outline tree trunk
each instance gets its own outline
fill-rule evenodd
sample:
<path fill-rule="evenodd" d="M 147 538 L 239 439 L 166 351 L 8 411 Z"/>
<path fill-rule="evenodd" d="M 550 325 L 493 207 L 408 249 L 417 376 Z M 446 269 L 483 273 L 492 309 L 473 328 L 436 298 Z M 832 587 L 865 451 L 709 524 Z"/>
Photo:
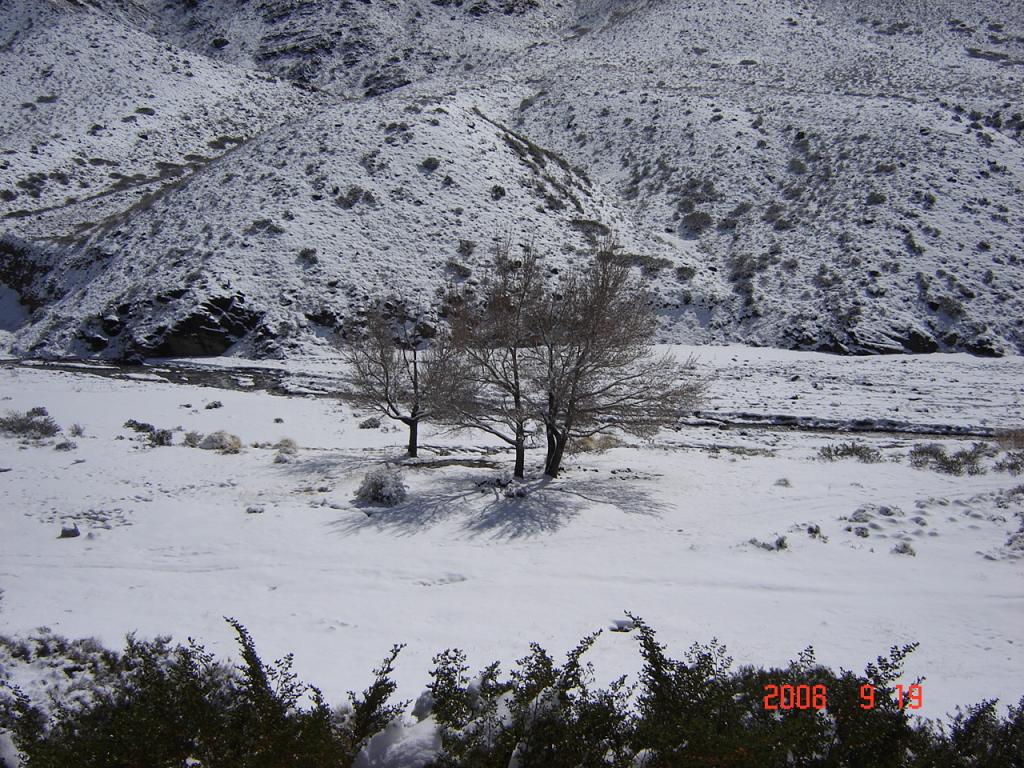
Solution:
<path fill-rule="evenodd" d="M 409 427 L 408 451 L 408 457 L 417 458 L 418 438 L 418 420 L 411 420 L 407 422 Z"/>
<path fill-rule="evenodd" d="M 514 477 L 518 479 L 523 479 L 525 470 L 525 429 L 522 422 L 516 424 L 514 447 L 515 451 L 515 458 Z"/>
<path fill-rule="evenodd" d="M 559 473 L 568 437 L 568 429 L 563 433 L 557 435 L 552 448 L 549 452 L 545 464 L 545 475 L 552 478 L 556 478 Z"/>
<path fill-rule="evenodd" d="M 545 425 L 547 448 L 545 464 L 549 462 L 554 452 L 557 441 L 557 436 L 554 428 L 549 425 Z"/>

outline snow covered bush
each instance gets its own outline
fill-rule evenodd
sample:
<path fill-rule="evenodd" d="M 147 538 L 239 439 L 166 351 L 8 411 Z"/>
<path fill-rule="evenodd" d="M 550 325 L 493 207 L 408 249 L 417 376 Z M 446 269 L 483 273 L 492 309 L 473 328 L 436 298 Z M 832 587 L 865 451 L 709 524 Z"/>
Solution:
<path fill-rule="evenodd" d="M 357 499 L 364 502 L 390 506 L 394 506 L 405 500 L 407 496 L 407 488 L 404 483 L 401 472 L 398 468 L 385 466 L 376 468 L 367 472 L 356 494 Z"/>
<path fill-rule="evenodd" d="M 504 496 L 507 498 L 526 498 L 529 494 L 529 488 L 525 485 L 517 481 L 513 481 L 506 486 L 504 490 Z"/>
<path fill-rule="evenodd" d="M 222 430 L 207 435 L 200 443 L 198 447 L 205 450 L 217 450 L 227 454 L 236 454 L 240 452 L 242 444 L 239 437 Z"/>
<path fill-rule="evenodd" d="M 298 449 L 297 443 L 293 440 L 289 438 L 283 438 L 274 446 L 277 450 L 274 460 L 274 463 L 282 464 L 291 462 L 293 458 L 297 455 Z"/>
<path fill-rule="evenodd" d="M 194 448 L 199 447 L 204 438 L 204 434 L 194 431 L 189 431 L 184 438 L 184 444 L 188 447 Z"/>
<path fill-rule="evenodd" d="M 275 444 L 274 448 L 281 454 L 294 455 L 298 452 L 298 445 L 292 438 L 283 438 Z"/>
<path fill-rule="evenodd" d="M 381 426 L 381 422 L 379 418 L 374 416 L 371 416 L 361 421 L 357 426 L 361 429 L 377 429 Z"/>

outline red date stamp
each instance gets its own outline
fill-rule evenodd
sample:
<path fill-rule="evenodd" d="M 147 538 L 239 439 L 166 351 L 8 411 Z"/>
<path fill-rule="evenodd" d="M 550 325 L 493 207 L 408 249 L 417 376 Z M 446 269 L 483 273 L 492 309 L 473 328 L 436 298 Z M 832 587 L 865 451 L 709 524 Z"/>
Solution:
<path fill-rule="evenodd" d="M 828 707 L 828 693 L 825 685 L 786 685 L 765 684 L 764 710 L 822 710 Z M 895 688 L 897 709 L 920 709 L 923 705 L 923 690 L 921 685 L 914 684 L 909 686 L 897 685 Z M 860 709 L 870 710 L 875 708 L 877 692 L 875 687 L 867 683 L 859 689 Z"/>

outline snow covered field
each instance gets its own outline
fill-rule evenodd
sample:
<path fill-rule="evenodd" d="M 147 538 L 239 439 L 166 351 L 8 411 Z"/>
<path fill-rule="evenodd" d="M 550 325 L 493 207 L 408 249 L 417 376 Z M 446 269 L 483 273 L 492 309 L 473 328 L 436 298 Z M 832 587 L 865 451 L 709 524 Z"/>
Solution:
<path fill-rule="evenodd" d="M 941 716 L 956 705 L 999 696 L 1005 704 L 1024 694 L 1024 552 L 1007 544 L 1022 523 L 1023 482 L 986 461 L 987 473 L 968 477 L 911 468 L 905 456 L 915 442 L 938 441 L 951 450 L 970 447 L 970 439 L 903 432 L 843 434 L 772 426 L 714 426 L 740 413 L 824 420 L 889 419 L 939 434 L 948 426 L 977 434 L 1024 423 L 1024 359 L 961 356 L 850 358 L 738 347 L 697 348 L 703 370 L 721 369 L 700 425 L 664 432 L 651 443 L 580 454 L 568 460 L 564 477 L 546 483 L 538 479 L 541 455 L 528 456 L 534 475 L 522 500 L 477 486 L 511 465 L 510 456 L 478 435 L 426 429 L 418 463 L 406 463 L 409 500 L 392 510 L 359 506 L 353 494 L 370 466 L 401 459 L 406 433 L 397 429 L 366 429 L 346 402 L 311 395 L 279 395 L 258 389 L 254 367 L 231 372 L 240 390 L 166 382 L 173 366 L 140 369 L 123 379 L 120 369 L 51 370 L 42 366 L 0 365 L 0 412 L 44 406 L 65 430 L 56 440 L 73 439 L 74 450 L 0 437 L 0 626 L 5 635 L 45 626 L 70 637 L 94 636 L 118 648 L 125 634 L 194 636 L 221 654 L 234 654 L 234 636 L 222 617 L 233 616 L 249 627 L 266 659 L 295 651 L 297 672 L 334 701 L 369 682 L 371 669 L 395 642 L 407 643 L 397 666 L 400 698 L 415 698 L 426 684 L 431 655 L 448 647 L 463 647 L 474 667 L 521 657 L 532 640 L 560 656 L 591 630 L 610 627 L 629 609 L 656 627 L 671 652 L 716 635 L 739 663 L 781 665 L 812 643 L 825 664 L 859 670 L 894 643 L 922 643 L 907 664 L 907 679 L 925 676 L 923 715 Z M 600 677 L 632 671 L 640 665 L 631 633 L 604 633 L 592 652 Z M 887 461 L 872 464 L 817 459 L 819 447 L 852 439 L 882 451 Z M 184 433 L 222 430 L 239 435 L 245 447 L 237 456 L 183 446 Z M 143 436 L 122 426 L 127 419 L 180 429 L 174 446 L 148 447 Z M 276 365 L 293 368 L 295 382 L 325 380 L 335 366 L 325 362 Z M 290 463 L 276 463 L 272 446 L 290 437 L 300 448 Z M 58 539 L 62 523 L 76 522 L 82 535 Z M 780 552 L 750 544 L 787 538 Z M 917 555 L 893 553 L 908 542 Z M 68 438 L 77 422 L 84 435 Z"/>

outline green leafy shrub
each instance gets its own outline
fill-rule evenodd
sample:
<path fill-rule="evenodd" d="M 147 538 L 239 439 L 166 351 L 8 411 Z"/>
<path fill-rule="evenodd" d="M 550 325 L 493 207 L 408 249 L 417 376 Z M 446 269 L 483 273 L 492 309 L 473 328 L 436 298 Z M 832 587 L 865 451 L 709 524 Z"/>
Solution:
<path fill-rule="evenodd" d="M 28 768 L 108 768 L 112 766 L 250 766 L 254 768 L 298 768 L 326 766 L 350 767 L 363 746 L 406 707 L 387 703 L 396 688 L 390 677 L 400 646 L 395 646 L 375 673 L 374 681 L 360 696 L 350 692 L 348 707 L 330 708 L 317 688 L 301 682 L 292 670 L 291 654 L 269 665 L 261 659 L 249 632 L 237 620 L 227 619 L 238 635 L 242 663 L 236 668 L 218 661 L 199 644 L 171 646 L 168 638 L 140 642 L 130 635 L 123 653 L 104 651 L 87 642 L 72 643 L 50 635 L 44 644 L 0 640 L 10 653 L 30 662 L 35 657 L 50 657 L 81 679 L 77 695 L 53 702 L 48 708 L 31 700 L 15 686 L 0 687 L 0 729 L 8 729 Z"/>
<path fill-rule="evenodd" d="M 635 632 L 643 665 L 635 684 L 619 677 L 604 688 L 595 685 L 593 668 L 583 660 L 600 633 L 587 636 L 559 664 L 536 642 L 506 676 L 495 662 L 471 676 L 464 652 L 451 648 L 434 657 L 428 690 L 410 714 L 421 720 L 431 717 L 438 730 L 438 745 L 417 764 L 432 768 L 688 768 L 692 766 L 840 768 L 1019 768 L 1024 758 L 1024 699 L 1002 716 L 992 699 L 962 710 L 947 724 L 918 719 L 896 694 L 905 661 L 918 644 L 894 646 L 859 673 L 822 667 L 810 646 L 782 668 L 735 667 L 724 645 L 716 641 L 692 645 L 680 660 L 670 657 L 650 626 L 630 614 L 623 631 Z M 349 768 L 370 739 L 407 710 L 407 703 L 390 704 L 396 688 L 391 676 L 401 646 L 394 646 L 376 671 L 369 687 L 342 706 L 330 707 L 319 690 L 296 677 L 291 654 L 269 665 L 260 658 L 251 635 L 239 622 L 228 618 L 238 637 L 241 661 L 236 667 L 217 660 L 197 643 L 173 646 L 166 637 L 144 642 L 129 636 L 124 652 L 109 652 L 93 641 L 69 641 L 44 631 L 24 641 L 0 637 L 0 652 L 19 663 L 31 663 L 49 678 L 63 679 L 63 694 L 38 702 L 0 677 L 0 730 L 9 731 L 28 768 L 191 765 L 257 768 Z M 806 707 L 786 706 L 778 689 L 806 687 L 821 699 Z"/>

